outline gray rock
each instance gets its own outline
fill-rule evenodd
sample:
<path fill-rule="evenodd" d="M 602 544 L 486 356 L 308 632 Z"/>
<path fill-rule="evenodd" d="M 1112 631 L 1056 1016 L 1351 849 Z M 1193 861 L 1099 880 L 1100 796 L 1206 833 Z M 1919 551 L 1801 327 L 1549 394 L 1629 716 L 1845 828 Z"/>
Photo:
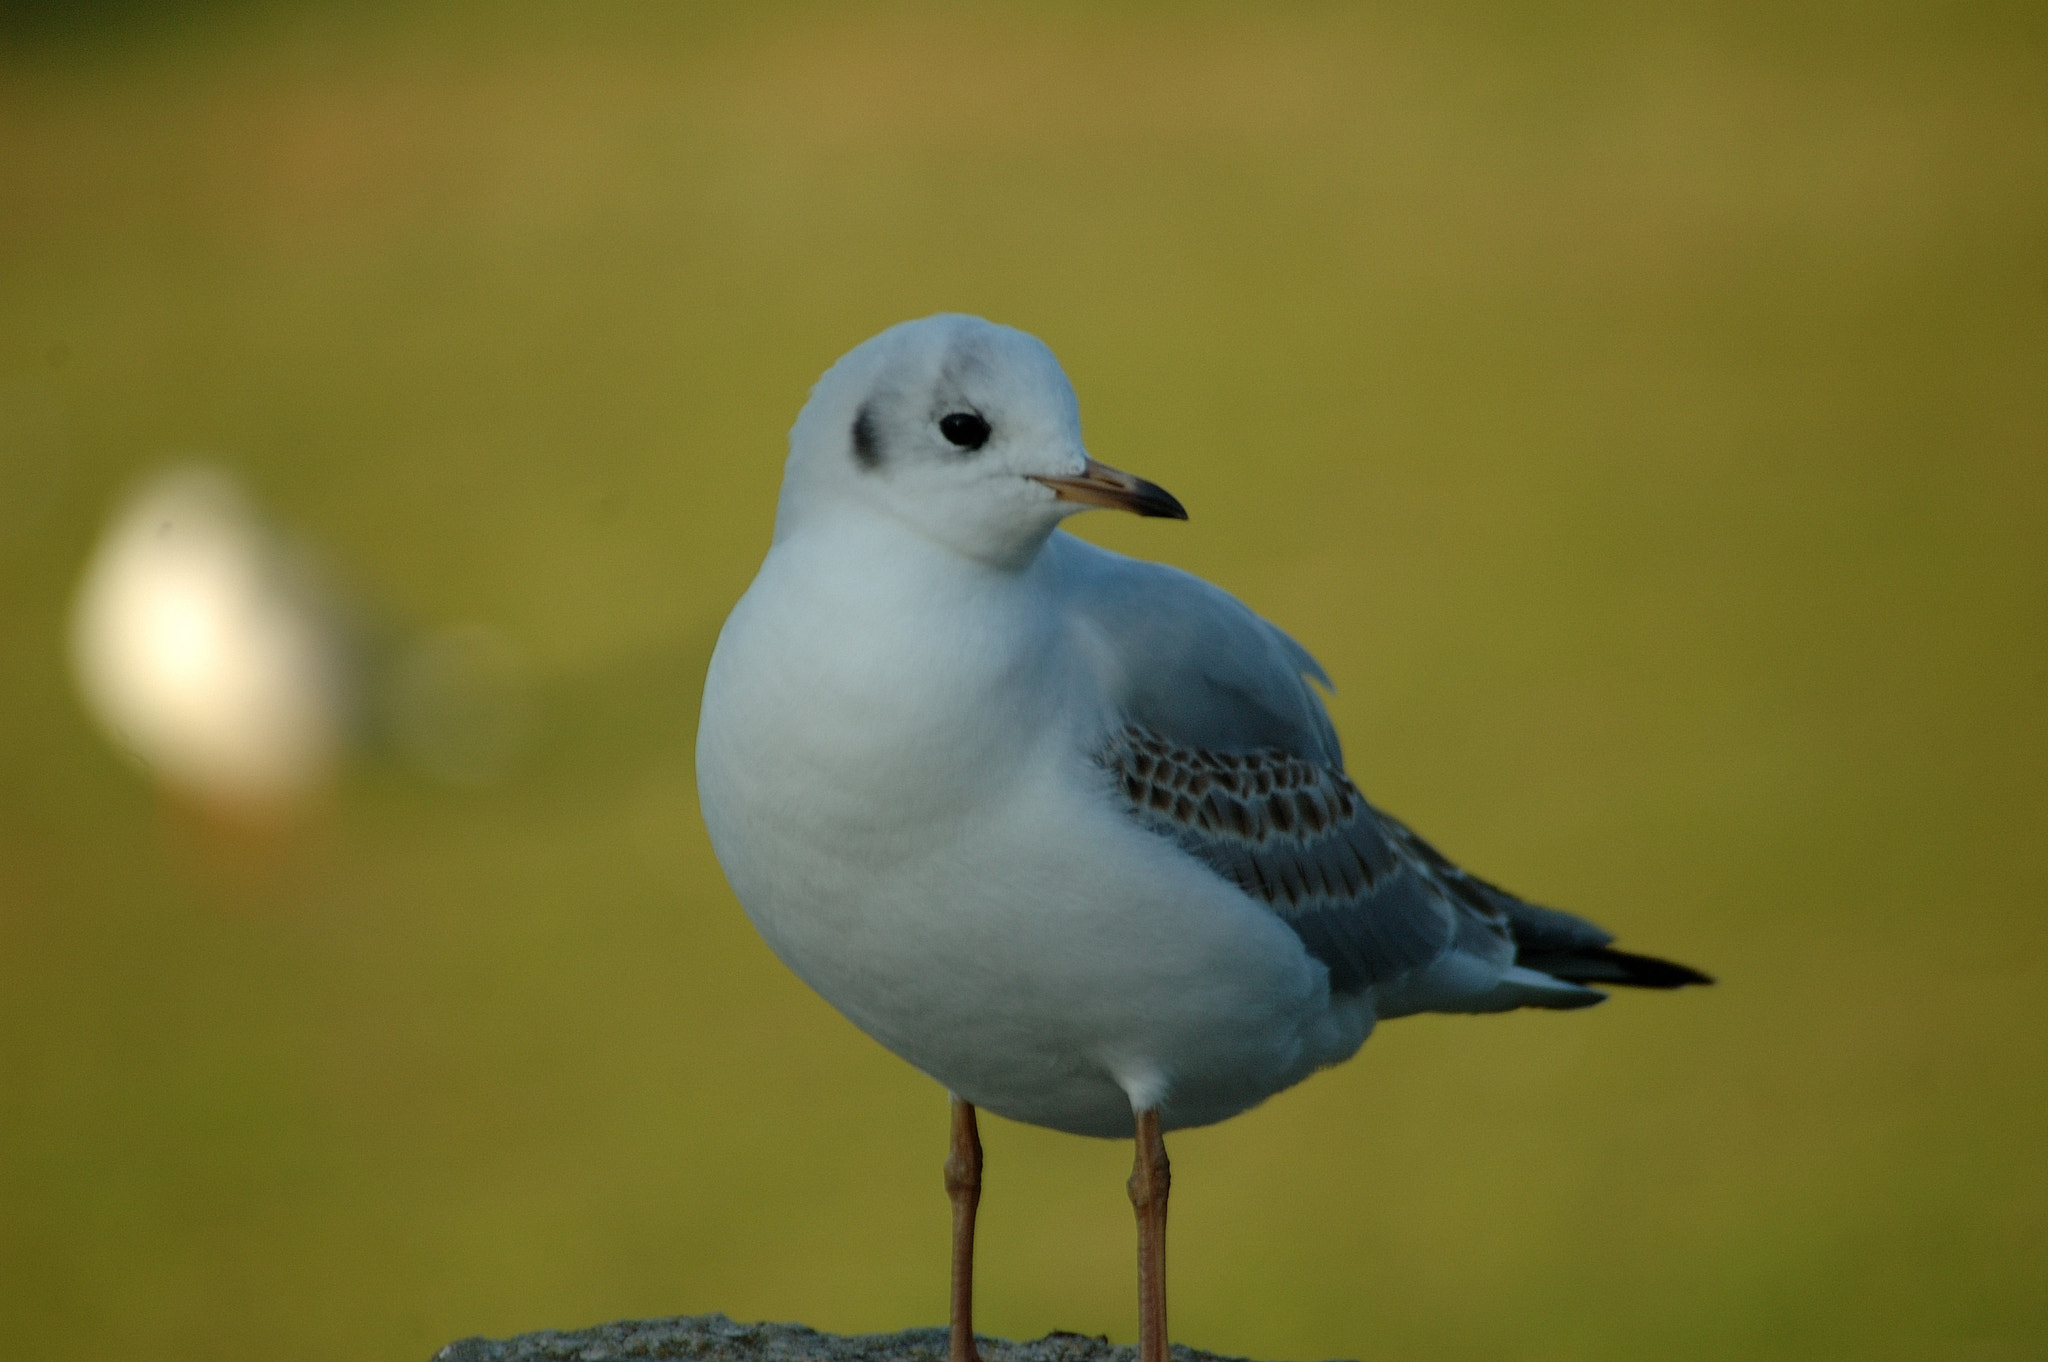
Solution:
<path fill-rule="evenodd" d="M 719 1314 L 642 1321 L 622 1321 L 577 1331 L 541 1331 L 499 1341 L 475 1337 L 454 1342 L 437 1352 L 432 1362 L 610 1362 L 628 1359 L 689 1359 L 693 1362 L 946 1362 L 948 1332 L 941 1328 L 910 1329 L 899 1333 L 846 1336 L 819 1332 L 800 1325 L 772 1323 L 741 1324 Z M 983 1362 L 1135 1362 L 1136 1348 L 1109 1344 L 1106 1339 L 1056 1331 L 1038 1340 L 1020 1342 L 977 1336 Z M 1171 1350 L 1174 1362 L 1241 1362 L 1176 1344 Z"/>

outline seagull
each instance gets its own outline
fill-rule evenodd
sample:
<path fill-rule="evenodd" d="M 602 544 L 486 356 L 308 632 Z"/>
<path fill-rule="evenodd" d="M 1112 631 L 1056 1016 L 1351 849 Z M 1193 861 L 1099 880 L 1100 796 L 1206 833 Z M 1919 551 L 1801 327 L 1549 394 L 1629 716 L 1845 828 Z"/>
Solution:
<path fill-rule="evenodd" d="M 943 314 L 893 326 L 847 353 L 817 381 L 792 430 L 768 554 L 722 629 L 705 681 L 696 755 L 701 809 L 718 861 L 751 922 L 782 961 L 854 1024 L 949 1090 L 952 1146 L 943 1173 L 953 1212 L 950 1362 L 979 1362 L 972 1326 L 973 1237 L 983 1166 L 976 1109 L 1065 1132 L 1135 1141 L 1128 1192 L 1137 1216 L 1140 1362 L 1166 1362 L 1165 1228 L 1170 1174 L 1163 1133 L 1225 1120 L 1356 1052 L 1378 1021 L 1416 1013 L 1580 1008 L 1603 1000 L 1602 984 L 1668 989 L 1711 981 L 1687 966 L 1612 949 L 1612 934 L 1579 917 L 1531 904 L 1461 869 L 1358 791 L 1316 688 L 1329 680 L 1308 651 L 1223 590 L 1183 571 L 1096 548 L 1059 528 L 1068 515 L 1098 507 L 1184 521 L 1186 510 L 1164 489 L 1088 456 L 1072 387 L 1049 347 L 1027 333 L 971 316 Z"/>

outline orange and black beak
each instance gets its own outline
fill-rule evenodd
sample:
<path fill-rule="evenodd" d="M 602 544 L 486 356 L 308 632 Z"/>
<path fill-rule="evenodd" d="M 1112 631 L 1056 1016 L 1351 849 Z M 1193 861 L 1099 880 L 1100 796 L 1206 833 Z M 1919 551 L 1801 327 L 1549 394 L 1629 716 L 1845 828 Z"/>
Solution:
<path fill-rule="evenodd" d="M 1177 499 L 1157 485 L 1090 458 L 1081 474 L 1069 477 L 1030 475 L 1035 480 L 1051 488 L 1061 500 L 1128 511 L 1140 516 L 1187 520 L 1187 512 Z"/>

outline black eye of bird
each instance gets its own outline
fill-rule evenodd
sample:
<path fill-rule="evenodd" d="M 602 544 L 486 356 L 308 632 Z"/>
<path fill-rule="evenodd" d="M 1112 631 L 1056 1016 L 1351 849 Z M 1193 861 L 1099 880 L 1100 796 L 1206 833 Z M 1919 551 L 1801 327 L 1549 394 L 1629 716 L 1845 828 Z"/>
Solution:
<path fill-rule="evenodd" d="M 982 416 L 971 412 L 954 412 L 941 418 L 938 423 L 941 434 L 952 444 L 966 450 L 976 450 L 983 446 L 991 434 L 991 426 Z"/>

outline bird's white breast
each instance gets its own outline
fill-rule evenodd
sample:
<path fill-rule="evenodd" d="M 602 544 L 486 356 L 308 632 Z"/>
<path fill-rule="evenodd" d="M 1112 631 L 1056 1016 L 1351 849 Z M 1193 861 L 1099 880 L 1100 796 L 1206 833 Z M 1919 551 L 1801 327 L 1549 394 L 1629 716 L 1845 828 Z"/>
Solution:
<path fill-rule="evenodd" d="M 1169 1125 L 1221 1120 L 1356 1048 L 1370 1019 L 1332 1012 L 1323 975 L 1284 926 L 1198 863 L 1111 809 L 1090 754 L 1111 713 L 1084 641 L 1074 637 L 1046 573 L 985 570 L 887 525 L 850 517 L 779 542 L 723 630 L 706 685 L 697 759 L 704 816 L 722 866 L 757 929 L 790 967 L 864 1030 L 969 1100 L 1015 1118 L 1087 1134 L 1129 1134 L 1131 1100 L 1162 1101 Z"/>

